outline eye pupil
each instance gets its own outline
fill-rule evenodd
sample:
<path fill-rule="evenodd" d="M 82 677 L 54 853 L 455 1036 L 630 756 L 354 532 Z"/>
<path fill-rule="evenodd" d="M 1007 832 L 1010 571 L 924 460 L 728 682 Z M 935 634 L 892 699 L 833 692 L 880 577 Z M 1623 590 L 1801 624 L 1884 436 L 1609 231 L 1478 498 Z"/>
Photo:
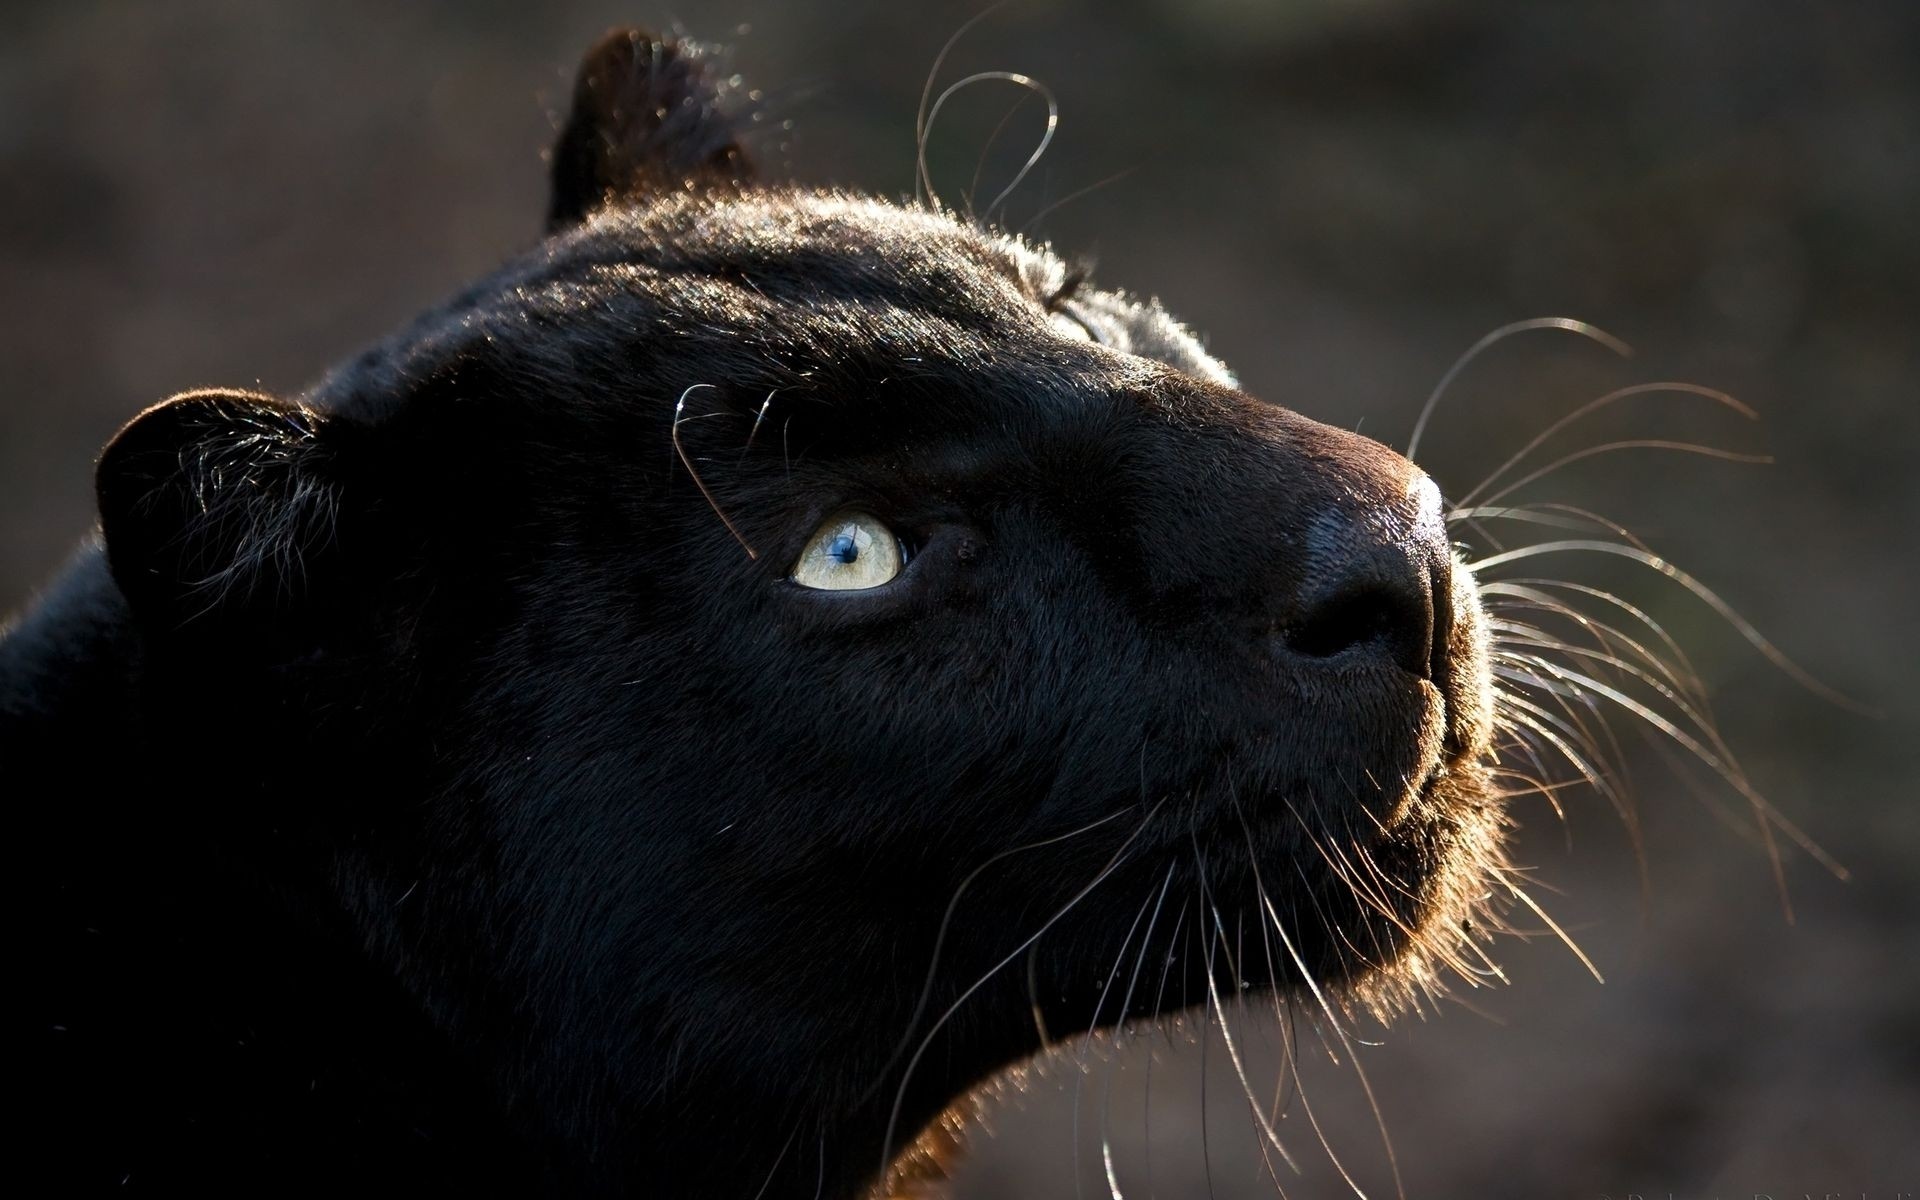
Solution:
<path fill-rule="evenodd" d="M 887 525 L 867 512 L 843 511 L 827 519 L 814 531 L 793 568 L 789 579 L 800 587 L 828 591 L 862 591 L 881 587 L 899 576 L 907 558 L 906 547 Z"/>

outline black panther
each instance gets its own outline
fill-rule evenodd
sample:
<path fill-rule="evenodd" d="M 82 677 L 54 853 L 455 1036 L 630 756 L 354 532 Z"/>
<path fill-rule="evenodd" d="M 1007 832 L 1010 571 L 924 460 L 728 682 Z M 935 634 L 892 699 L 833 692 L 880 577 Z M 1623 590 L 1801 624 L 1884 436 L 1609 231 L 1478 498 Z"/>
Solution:
<path fill-rule="evenodd" d="M 1051 252 L 927 206 L 762 181 L 743 150 L 724 86 L 687 44 L 620 31 L 589 53 L 555 155 L 546 240 L 296 397 L 213 390 L 178 395 L 135 417 L 98 460 L 99 533 L 0 642 L 0 747 L 24 892 L 26 1036 L 17 1173 L 72 1191 L 623 1195 L 718 1198 L 867 1196 L 914 1161 L 903 1149 L 978 1083 L 1058 1038 L 1207 1005 L 1246 987 L 1391 1008 L 1473 953 L 1501 867 L 1487 624 L 1429 478 L 1390 449 L 1254 398 L 1158 305 L 1099 288 Z"/>

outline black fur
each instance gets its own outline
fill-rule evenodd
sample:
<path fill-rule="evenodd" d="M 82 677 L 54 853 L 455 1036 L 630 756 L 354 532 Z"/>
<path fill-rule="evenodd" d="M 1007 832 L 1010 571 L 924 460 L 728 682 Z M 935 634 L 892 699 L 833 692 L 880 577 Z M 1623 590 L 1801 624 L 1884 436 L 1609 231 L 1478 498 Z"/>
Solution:
<path fill-rule="evenodd" d="M 290 402 L 233 392 L 186 395 L 139 416 L 104 453 L 98 475 L 103 536 L 0 644 L 0 743 L 31 890 L 28 1174 L 82 1187 L 278 1194 L 356 1190 L 779 1198 L 862 1195 L 884 1160 L 975 1083 L 1055 1036 L 1181 1008 L 1241 975 L 1213 935 L 1291 920 L 1300 962 L 1317 978 L 1383 994 L 1422 973 L 1456 932 L 1499 820 L 1478 768 L 1489 720 L 1478 607 L 1446 544 L 1431 483 L 1382 446 L 1252 399 L 1158 308 L 1083 286 L 1050 253 L 911 206 L 754 183 L 713 82 L 674 44 L 620 32 L 590 54 L 555 160 L 551 239 Z M 786 577 L 815 526 L 847 506 L 882 516 L 913 553 L 900 579 L 866 593 L 809 592 Z M 1126 938 L 1157 893 L 1171 897 L 1150 939 L 1166 983 L 1107 991 L 1138 953 Z M 1375 862 L 1390 912 L 1377 912 L 1329 867 L 1320 843 L 1353 844 Z M 1301 981 L 1286 956 L 1244 972 L 1263 987 Z"/>

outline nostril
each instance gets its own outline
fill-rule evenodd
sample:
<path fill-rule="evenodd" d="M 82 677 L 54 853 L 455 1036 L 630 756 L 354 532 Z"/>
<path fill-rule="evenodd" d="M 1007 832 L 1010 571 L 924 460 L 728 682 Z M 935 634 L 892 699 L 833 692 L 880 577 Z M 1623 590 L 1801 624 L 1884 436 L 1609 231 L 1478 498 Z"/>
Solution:
<path fill-rule="evenodd" d="M 1397 622 L 1395 599 L 1382 589 L 1370 587 L 1340 594 L 1325 601 L 1285 633 L 1286 642 L 1296 651 L 1310 657 L 1331 657 L 1359 644 L 1377 640 L 1387 635 Z"/>
<path fill-rule="evenodd" d="M 1453 590 L 1451 547 L 1447 544 L 1444 511 L 1437 488 L 1406 461 L 1395 458 L 1380 470 L 1374 488 L 1353 487 L 1333 498 L 1326 509 L 1307 522 L 1299 542 L 1306 553 L 1291 563 L 1294 584 L 1271 591 L 1269 646 L 1300 657 L 1392 666 L 1445 690 L 1448 682 Z"/>
<path fill-rule="evenodd" d="M 1281 632 L 1284 643 L 1292 650 L 1307 657 L 1329 658 L 1357 648 L 1373 648 L 1412 674 L 1434 679 L 1434 632 L 1433 607 L 1425 587 L 1396 587 L 1376 582 L 1340 590 L 1311 606 L 1301 618 Z"/>

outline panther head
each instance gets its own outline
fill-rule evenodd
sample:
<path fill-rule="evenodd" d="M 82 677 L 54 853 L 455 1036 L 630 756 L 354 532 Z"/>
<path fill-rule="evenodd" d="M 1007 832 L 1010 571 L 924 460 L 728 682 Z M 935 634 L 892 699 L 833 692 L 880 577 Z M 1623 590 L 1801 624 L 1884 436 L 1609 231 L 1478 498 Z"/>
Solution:
<path fill-rule="evenodd" d="M 222 784 L 190 819 L 296 912 L 390 976 L 558 1186 L 695 1195 L 854 1195 L 888 1155 L 983 1078 L 1063 1035 L 1172 1013 L 1250 987 L 1392 1006 L 1468 954 L 1497 867 L 1502 815 L 1487 769 L 1491 710 L 1485 623 L 1429 478 L 1387 447 L 1254 397 L 1159 305 L 1098 287 L 1048 249 L 928 206 L 763 182 L 752 172 L 718 79 L 687 46 L 630 32 L 611 35 L 588 56 L 554 162 L 548 239 L 296 398 L 201 391 L 149 409 L 110 445 L 97 472 L 106 551 L 142 632 L 156 774 L 212 768 Z"/>

